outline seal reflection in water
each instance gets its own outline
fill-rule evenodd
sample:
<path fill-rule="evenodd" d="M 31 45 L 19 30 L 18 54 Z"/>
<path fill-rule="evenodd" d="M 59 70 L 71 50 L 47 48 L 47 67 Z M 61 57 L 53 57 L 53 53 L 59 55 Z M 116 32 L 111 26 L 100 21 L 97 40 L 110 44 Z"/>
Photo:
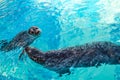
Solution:
<path fill-rule="evenodd" d="M 75 68 L 80 67 L 90 67 L 94 66 L 97 67 L 101 65 L 102 64 L 119 64 L 120 62 L 120 46 L 117 45 L 113 43 L 109 42 L 94 42 L 92 43 L 88 43 L 84 45 L 72 47 L 69 47 L 65 49 L 55 50 L 53 51 L 43 52 L 35 48 L 27 47 L 25 49 L 26 52 L 30 58 L 31 59 L 36 62 L 42 65 L 47 68 L 47 69 L 52 70 L 60 74 L 61 75 L 65 73 L 70 73 L 70 68 L 73 67 Z"/>
<path fill-rule="evenodd" d="M 6 51 L 7 52 L 17 48 L 24 47 L 25 47 L 31 44 L 34 40 L 38 38 L 41 32 L 39 28 L 35 26 L 31 27 L 27 30 L 25 31 L 23 31 L 21 32 L 16 35 L 11 41 L 7 42 L 7 40 L 4 40 L 0 41 L 1 43 L 0 44 L 2 45 L 0 49 L 2 51 Z"/>

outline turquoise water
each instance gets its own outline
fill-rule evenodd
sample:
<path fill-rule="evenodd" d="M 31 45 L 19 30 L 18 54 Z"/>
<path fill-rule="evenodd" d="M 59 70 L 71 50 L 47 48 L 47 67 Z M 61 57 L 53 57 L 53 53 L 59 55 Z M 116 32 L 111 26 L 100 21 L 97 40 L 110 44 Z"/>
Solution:
<path fill-rule="evenodd" d="M 25 30 L 34 25 L 39 27 L 42 31 L 41 35 L 31 46 L 38 48 L 44 51 L 63 48 L 76 45 L 80 45 L 88 42 L 99 41 L 111 41 L 117 44 L 120 44 L 120 1 L 116 0 L 0 0 L 0 40 L 6 39 L 10 40 L 19 32 Z M 18 60 L 18 57 L 21 52 L 21 49 L 17 49 L 9 52 L 0 52 L 0 80 L 120 80 L 120 65 L 104 65 L 104 63 L 101 67 L 97 68 L 93 67 L 89 68 L 81 68 L 71 69 L 72 73 L 71 75 L 65 75 L 61 77 L 58 77 L 58 74 L 45 68 L 42 66 L 30 60 L 26 54 L 23 59 L 24 60 Z"/>

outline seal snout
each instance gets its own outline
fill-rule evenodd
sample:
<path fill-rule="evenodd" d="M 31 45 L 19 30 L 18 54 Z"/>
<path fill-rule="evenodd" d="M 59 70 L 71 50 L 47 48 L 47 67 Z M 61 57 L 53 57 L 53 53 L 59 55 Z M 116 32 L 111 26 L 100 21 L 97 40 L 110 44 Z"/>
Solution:
<path fill-rule="evenodd" d="M 35 33 L 37 35 L 39 35 L 41 31 L 38 29 L 37 29 Z"/>
<path fill-rule="evenodd" d="M 38 27 L 34 26 L 32 26 L 29 30 L 28 32 L 29 34 L 37 36 L 38 35 L 42 32 L 41 31 Z"/>

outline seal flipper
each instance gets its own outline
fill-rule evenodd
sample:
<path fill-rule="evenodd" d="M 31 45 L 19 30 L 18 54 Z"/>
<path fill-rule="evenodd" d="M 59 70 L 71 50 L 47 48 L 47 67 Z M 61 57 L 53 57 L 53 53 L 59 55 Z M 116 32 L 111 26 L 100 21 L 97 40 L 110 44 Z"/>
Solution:
<path fill-rule="evenodd" d="M 65 73 L 67 74 L 68 75 L 72 74 L 70 73 L 72 72 L 68 69 Z M 63 77 L 62 76 L 64 73 L 59 73 L 59 77 Z"/>
<path fill-rule="evenodd" d="M 25 50 L 23 50 L 21 54 L 19 56 L 19 60 L 21 60 L 23 55 L 25 52 Z"/>
<path fill-rule="evenodd" d="M 67 75 L 70 75 L 71 73 L 71 71 L 69 69 Z"/>

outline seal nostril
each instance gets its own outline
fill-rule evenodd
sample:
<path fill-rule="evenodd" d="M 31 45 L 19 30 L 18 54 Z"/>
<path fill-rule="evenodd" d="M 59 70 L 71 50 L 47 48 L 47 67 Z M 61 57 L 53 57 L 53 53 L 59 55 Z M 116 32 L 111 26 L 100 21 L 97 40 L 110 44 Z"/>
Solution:
<path fill-rule="evenodd" d="M 37 33 L 38 34 L 41 32 L 38 30 Z"/>
<path fill-rule="evenodd" d="M 40 31 L 38 29 L 36 32 L 36 35 L 40 34 Z"/>
<path fill-rule="evenodd" d="M 31 31 L 31 35 L 32 34 L 35 32 Z"/>
<path fill-rule="evenodd" d="M 34 29 L 39 29 L 37 27 Z"/>

